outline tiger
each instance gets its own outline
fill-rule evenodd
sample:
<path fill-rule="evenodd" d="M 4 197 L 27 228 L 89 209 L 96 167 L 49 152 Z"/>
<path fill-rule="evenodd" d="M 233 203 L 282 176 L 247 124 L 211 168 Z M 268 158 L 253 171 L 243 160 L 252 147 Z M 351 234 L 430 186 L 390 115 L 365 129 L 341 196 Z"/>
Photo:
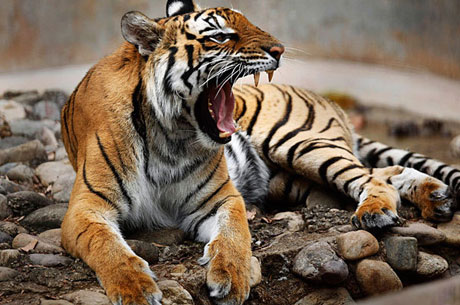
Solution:
<path fill-rule="evenodd" d="M 450 219 L 455 208 L 454 194 L 460 190 L 460 171 L 439 161 L 372 141 L 355 133 L 344 111 L 334 103 L 310 91 L 286 85 L 268 84 L 257 86 L 262 72 L 266 72 L 270 81 L 279 66 L 285 48 L 279 40 L 254 25 L 239 11 L 223 7 L 202 9 L 191 0 L 167 0 L 165 17 L 152 19 L 139 12 L 128 12 L 121 19 L 121 31 L 125 42 L 112 54 L 102 59 L 90 69 L 71 95 L 62 110 L 62 138 L 76 177 L 67 211 L 62 224 L 62 244 L 68 253 L 83 260 L 95 273 L 112 304 L 161 304 L 162 295 L 147 262 L 134 253 L 123 238 L 125 228 L 181 228 L 191 238 L 205 244 L 203 254 L 198 263 L 206 267 L 206 283 L 209 294 L 216 304 L 243 304 L 250 294 L 251 240 L 245 204 L 261 204 L 273 198 L 292 203 L 305 203 L 313 184 L 318 183 L 347 196 L 358 203 L 351 221 L 357 228 L 369 230 L 384 229 L 399 224 L 397 209 L 402 197 L 414 203 L 425 218 L 443 221 Z M 255 85 L 234 86 L 237 79 L 254 74 Z"/>

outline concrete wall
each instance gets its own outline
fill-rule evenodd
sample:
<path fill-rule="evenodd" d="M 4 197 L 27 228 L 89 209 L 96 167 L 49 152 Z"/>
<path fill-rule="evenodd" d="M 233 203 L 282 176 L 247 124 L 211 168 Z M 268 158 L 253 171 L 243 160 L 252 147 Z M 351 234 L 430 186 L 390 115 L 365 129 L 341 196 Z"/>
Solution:
<path fill-rule="evenodd" d="M 337 58 L 399 66 L 427 70 L 460 80 L 460 1 L 456 0 L 268 0 L 201 0 L 202 6 L 231 6 L 242 11 L 255 24 L 272 33 L 288 45 L 301 49 L 313 57 Z M 131 10 L 139 10 L 152 17 L 164 16 L 166 0 L 0 0 L 0 72 L 13 71 L 52 66 L 92 62 L 113 50 L 121 41 L 119 21 L 124 12 Z M 291 51 L 291 56 L 306 56 L 303 51 Z"/>

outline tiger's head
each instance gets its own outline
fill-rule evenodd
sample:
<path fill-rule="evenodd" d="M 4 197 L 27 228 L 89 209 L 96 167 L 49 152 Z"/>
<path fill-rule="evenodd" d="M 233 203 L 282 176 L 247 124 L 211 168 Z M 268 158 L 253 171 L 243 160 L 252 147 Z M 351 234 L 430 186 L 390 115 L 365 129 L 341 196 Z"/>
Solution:
<path fill-rule="evenodd" d="M 121 24 L 123 37 L 136 47 L 145 62 L 145 67 L 142 75 L 148 101 L 150 102 L 157 118 L 167 127 L 174 128 L 174 121 L 182 115 L 193 125 L 197 132 L 199 140 L 207 145 L 214 146 L 227 143 L 237 128 L 233 118 L 235 101 L 232 91 L 233 84 L 241 77 L 253 74 L 257 84 L 260 72 L 267 71 L 270 80 L 274 72 L 279 66 L 284 47 L 277 39 L 250 23 L 240 12 L 226 8 L 199 9 L 192 0 L 167 0 L 167 18 L 151 19 L 138 12 L 129 12 L 123 16 Z"/>

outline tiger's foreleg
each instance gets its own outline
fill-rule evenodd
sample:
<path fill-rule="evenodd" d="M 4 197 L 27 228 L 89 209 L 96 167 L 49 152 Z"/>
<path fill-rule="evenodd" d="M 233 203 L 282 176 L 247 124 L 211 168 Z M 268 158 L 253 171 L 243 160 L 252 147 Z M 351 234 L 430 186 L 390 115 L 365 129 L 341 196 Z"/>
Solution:
<path fill-rule="evenodd" d="M 147 262 L 135 255 L 123 238 L 119 230 L 117 222 L 117 211 L 105 201 L 91 193 L 80 191 L 77 180 L 69 207 L 62 224 L 62 243 L 64 247 L 71 255 L 83 259 L 95 272 L 108 297 L 113 304 L 159 305 L 163 295 L 153 279 L 154 275 L 150 270 Z"/>
<path fill-rule="evenodd" d="M 202 257 L 198 263 L 208 266 L 207 277 L 207 285 L 210 292 L 210 296 L 214 298 L 218 304 L 242 304 L 248 298 L 250 289 L 250 280 L 251 239 L 246 216 L 245 205 L 243 199 L 230 181 L 219 192 L 203 207 L 188 217 L 188 232 L 199 241 L 207 243 Z"/>

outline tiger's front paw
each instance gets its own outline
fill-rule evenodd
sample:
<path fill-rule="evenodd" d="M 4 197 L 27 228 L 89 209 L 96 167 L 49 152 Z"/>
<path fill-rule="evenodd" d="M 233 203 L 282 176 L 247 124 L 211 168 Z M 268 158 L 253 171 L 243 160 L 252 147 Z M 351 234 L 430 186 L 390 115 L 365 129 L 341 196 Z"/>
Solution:
<path fill-rule="evenodd" d="M 149 268 L 147 263 L 138 257 L 133 256 L 128 258 L 118 266 L 113 266 L 102 271 L 102 273 L 97 272 L 98 277 L 102 285 L 105 289 L 107 295 L 111 302 L 116 305 L 161 305 L 162 293 L 152 278 L 154 278 L 153 272 Z"/>
<path fill-rule="evenodd" d="M 443 222 L 449 221 L 452 217 L 457 205 L 456 206 L 456 201 L 453 197 L 449 189 L 441 187 L 436 187 L 435 183 L 424 183 L 420 188 L 415 191 L 416 200 L 416 204 L 420 209 L 424 218 L 427 219 Z"/>
<path fill-rule="evenodd" d="M 210 295 L 216 304 L 223 305 L 241 305 L 249 297 L 250 287 L 250 264 L 251 254 L 250 247 L 244 249 L 239 245 L 230 250 L 231 245 L 215 241 L 209 246 L 204 256 L 199 262 L 203 264 L 209 262 L 207 276 L 207 284 Z"/>
<path fill-rule="evenodd" d="M 387 198 L 369 197 L 359 206 L 355 213 L 352 217 L 352 223 L 356 228 L 360 228 L 371 231 L 376 230 L 384 229 L 390 227 L 395 226 L 401 222 L 398 216 L 396 209 L 393 204 L 389 203 Z"/>

